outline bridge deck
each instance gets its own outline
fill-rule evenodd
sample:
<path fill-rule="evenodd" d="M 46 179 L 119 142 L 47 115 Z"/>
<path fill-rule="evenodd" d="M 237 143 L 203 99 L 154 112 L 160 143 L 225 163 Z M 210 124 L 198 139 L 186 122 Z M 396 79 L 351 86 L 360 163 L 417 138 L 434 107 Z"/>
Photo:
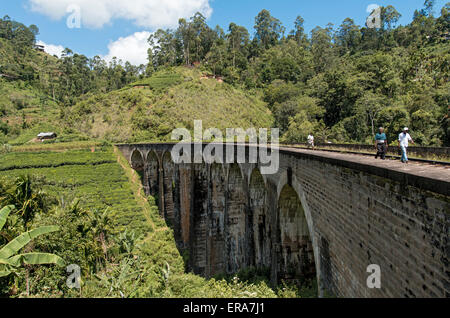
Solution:
<path fill-rule="evenodd" d="M 299 156 L 303 157 L 306 156 L 312 159 L 327 162 L 338 165 L 371 173 L 379 176 L 388 178 L 411 185 L 420 187 L 424 189 L 448 196 L 450 195 L 450 166 L 435 164 L 430 164 L 419 162 L 411 162 L 407 164 L 403 164 L 398 160 L 387 160 L 375 159 L 375 153 L 373 157 L 362 155 L 339 153 L 316 150 L 309 150 L 305 149 L 280 147 L 280 152 Z"/>
<path fill-rule="evenodd" d="M 303 159 L 309 159 L 364 172 L 377 176 L 393 180 L 402 184 L 416 187 L 421 189 L 450 197 L 450 165 L 433 164 L 424 162 L 416 162 L 412 161 L 408 164 L 404 164 L 397 160 L 388 160 L 375 159 L 375 150 L 373 156 L 325 151 L 279 146 L 280 153 L 282 153 Z M 133 148 L 146 147 L 161 151 L 167 151 L 177 143 L 148 143 L 146 144 L 130 144 L 116 145 L 119 147 L 128 147 Z M 242 146 L 242 144 L 238 144 L 235 146 Z M 254 146 L 248 144 L 244 146 Z M 208 145 L 204 142 L 203 146 Z"/>

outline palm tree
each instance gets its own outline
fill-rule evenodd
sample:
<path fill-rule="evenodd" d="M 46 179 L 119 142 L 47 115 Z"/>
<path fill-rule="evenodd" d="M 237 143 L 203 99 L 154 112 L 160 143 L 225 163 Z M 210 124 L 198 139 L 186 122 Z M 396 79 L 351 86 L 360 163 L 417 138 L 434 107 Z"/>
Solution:
<path fill-rule="evenodd" d="M 60 257 L 54 254 L 30 252 L 32 253 L 17 254 L 19 251 L 35 238 L 42 235 L 54 232 L 59 231 L 59 227 L 55 226 L 44 226 L 24 233 L 20 235 L 1 248 L 0 249 L 0 277 L 5 277 L 16 272 L 22 265 L 32 265 L 55 264 L 59 266 L 64 266 L 64 260 Z M 13 206 L 7 206 L 0 210 L 0 232 L 2 229 L 11 211 L 16 208 Z"/>

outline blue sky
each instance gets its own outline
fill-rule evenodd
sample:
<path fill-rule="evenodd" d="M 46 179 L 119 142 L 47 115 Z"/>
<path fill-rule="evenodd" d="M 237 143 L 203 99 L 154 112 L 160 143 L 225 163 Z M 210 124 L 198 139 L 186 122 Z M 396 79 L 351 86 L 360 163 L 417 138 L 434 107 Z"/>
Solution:
<path fill-rule="evenodd" d="M 357 24 L 364 25 L 367 14 L 366 9 L 371 3 L 385 6 L 391 4 L 403 15 L 399 24 L 408 24 L 412 19 L 414 10 L 422 8 L 424 0 L 344 0 L 340 1 L 332 0 L 212 0 L 49 0 L 0 0 L 0 16 L 8 15 L 13 19 L 28 25 L 35 24 L 40 28 L 39 40 L 45 43 L 50 51 L 54 52 L 62 47 L 70 47 L 73 51 L 90 56 L 100 55 L 108 59 L 114 55 L 131 60 L 136 64 L 142 60 L 146 50 L 145 41 L 149 33 L 160 27 L 176 26 L 178 18 L 200 11 L 209 17 L 208 24 L 212 27 L 219 25 L 227 31 L 230 21 L 245 26 L 253 36 L 254 17 L 263 9 L 268 9 L 272 15 L 281 20 L 288 31 L 292 29 L 296 16 L 301 15 L 305 20 L 305 28 L 308 33 L 316 26 L 324 26 L 330 22 L 338 26 L 347 17 L 353 18 Z M 65 11 L 70 4 L 76 4 L 81 10 L 81 28 L 68 28 L 66 22 L 70 14 Z M 440 10 L 448 0 L 436 0 L 435 15 L 440 14 Z"/>

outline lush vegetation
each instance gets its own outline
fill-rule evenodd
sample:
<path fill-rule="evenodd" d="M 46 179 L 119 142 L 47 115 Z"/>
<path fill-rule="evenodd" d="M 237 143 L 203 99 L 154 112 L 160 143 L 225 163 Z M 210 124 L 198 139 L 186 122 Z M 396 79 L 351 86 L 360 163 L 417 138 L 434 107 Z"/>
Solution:
<path fill-rule="evenodd" d="M 61 266 L 65 265 L 63 259 L 54 254 L 46 253 L 38 253 L 38 252 L 18 254 L 17 253 L 31 242 L 35 238 L 39 236 L 54 232 L 59 231 L 59 228 L 55 226 L 46 226 L 26 232 L 13 239 L 0 249 L 0 277 L 6 277 L 16 272 L 19 267 L 26 265 L 32 265 L 55 264 Z M 7 206 L 0 210 L 0 231 L 3 228 L 11 211 L 16 208 L 13 206 Z M 24 206 L 19 213 L 24 214 Z M 29 283 L 27 279 L 27 293 L 28 291 Z"/>
<path fill-rule="evenodd" d="M 145 66 L 134 66 L 127 62 L 123 65 L 122 61 L 115 59 L 108 64 L 98 56 L 91 58 L 72 52 L 68 47 L 62 52 L 63 58 L 59 59 L 41 52 L 35 49 L 36 38 L 39 33 L 38 27 L 34 25 L 28 27 L 5 16 L 0 22 L 0 73 L 13 80 L 18 80 L 39 89 L 44 102 L 48 99 L 67 105 L 71 104 L 76 97 L 89 92 L 105 92 L 121 88 L 145 75 Z"/>
<path fill-rule="evenodd" d="M 15 169 L 3 172 L 0 184 L 0 205 L 15 204 L 17 208 L 11 214 L 0 236 L 0 247 L 28 228 L 45 227 L 64 229 L 33 240 L 33 244 L 22 246 L 27 253 L 54 253 L 63 259 L 66 264 L 77 264 L 81 269 L 81 289 L 70 289 L 66 284 L 68 275 L 64 268 L 50 265 L 38 265 L 29 263 L 25 266 L 15 268 L 14 274 L 0 279 L 0 293 L 14 297 L 226 297 L 316 297 L 316 289 L 306 287 L 301 290 L 285 286 L 276 291 L 268 287 L 268 282 L 255 271 L 249 270 L 232 277 L 207 280 L 185 272 L 185 264 L 177 249 L 172 232 L 161 218 L 153 198 L 145 198 L 139 177 L 118 152 L 113 153 L 111 147 L 103 147 L 94 153 L 89 150 L 81 151 L 70 150 L 65 153 L 42 152 L 38 153 L 10 153 L 2 157 L 2 168 L 10 167 L 7 162 L 15 161 Z M 45 166 L 38 163 L 45 162 Z"/>
<path fill-rule="evenodd" d="M 264 92 L 264 99 L 275 118 L 275 126 L 280 128 L 287 142 L 303 142 L 311 131 L 322 141 L 351 142 L 371 142 L 378 126 L 385 126 L 390 141 L 394 141 L 402 126 L 410 126 L 418 143 L 424 145 L 450 145 L 449 132 L 449 109 L 450 87 L 448 82 L 450 51 L 449 41 L 450 21 L 450 2 L 443 7 L 438 18 L 435 14 L 434 0 L 426 0 L 422 10 L 416 10 L 412 23 L 406 26 L 395 27 L 401 15 L 392 5 L 381 8 L 382 28 L 358 27 L 351 18 L 346 18 L 340 26 L 328 25 L 324 28 L 316 27 L 308 38 L 304 31 L 304 19 L 299 15 L 295 22 L 295 29 L 287 33 L 281 22 L 264 9 L 255 19 L 255 35 L 253 39 L 244 27 L 231 23 L 227 33 L 218 27 L 213 30 L 207 25 L 203 16 L 197 14 L 189 21 L 181 19 L 177 30 L 159 30 L 150 39 L 150 43 L 158 43 L 150 55 L 151 67 L 159 69 L 171 66 L 200 62 L 213 73 L 221 76 L 230 84 L 248 89 L 258 89 Z"/>

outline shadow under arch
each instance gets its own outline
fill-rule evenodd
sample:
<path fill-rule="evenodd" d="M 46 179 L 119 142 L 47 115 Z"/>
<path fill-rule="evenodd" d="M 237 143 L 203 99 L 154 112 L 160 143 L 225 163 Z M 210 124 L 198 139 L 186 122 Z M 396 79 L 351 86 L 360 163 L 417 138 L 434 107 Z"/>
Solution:
<path fill-rule="evenodd" d="M 160 205 L 159 198 L 160 193 L 159 184 L 159 161 L 157 155 L 154 151 L 150 151 L 147 156 L 146 160 L 147 166 L 146 172 L 147 184 L 146 182 L 147 187 L 146 191 L 148 195 L 154 196 L 157 204 Z"/>
<path fill-rule="evenodd" d="M 249 208 L 251 216 L 252 232 L 252 239 L 254 254 L 254 265 L 258 268 L 262 269 L 271 267 L 271 256 L 272 250 L 271 245 L 271 234 L 272 228 L 271 226 L 268 208 L 267 188 L 263 177 L 259 169 L 260 168 L 254 168 L 250 176 L 249 185 Z"/>
<path fill-rule="evenodd" d="M 279 267 L 278 279 L 298 283 L 303 281 L 312 279 L 316 277 L 316 268 L 315 255 L 311 236 L 304 208 L 297 192 L 291 185 L 287 184 L 281 190 L 278 202 L 278 223 L 281 242 L 277 258 Z"/>
<path fill-rule="evenodd" d="M 133 169 L 137 172 L 141 179 L 142 183 L 144 183 L 145 175 L 145 166 L 144 157 L 141 152 L 137 149 L 134 149 L 131 155 L 131 161 L 130 159 L 132 169 Z"/>

